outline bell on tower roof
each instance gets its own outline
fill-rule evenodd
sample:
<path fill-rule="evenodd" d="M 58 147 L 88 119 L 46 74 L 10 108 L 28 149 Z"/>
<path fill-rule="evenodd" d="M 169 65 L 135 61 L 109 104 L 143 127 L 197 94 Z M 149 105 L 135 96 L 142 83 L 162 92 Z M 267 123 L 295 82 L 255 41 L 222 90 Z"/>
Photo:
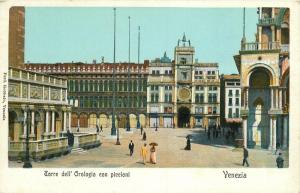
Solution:
<path fill-rule="evenodd" d="M 184 46 L 185 48 L 186 45 L 184 44 L 188 43 L 190 47 L 191 45 L 190 40 L 188 40 L 187 41 L 186 36 L 184 32 L 182 39 L 180 40 L 179 38 L 178 42 L 178 46 L 179 46 L 181 41 L 183 47 Z"/>
<path fill-rule="evenodd" d="M 186 42 L 186 39 L 185 32 L 182 39 L 183 42 Z"/>

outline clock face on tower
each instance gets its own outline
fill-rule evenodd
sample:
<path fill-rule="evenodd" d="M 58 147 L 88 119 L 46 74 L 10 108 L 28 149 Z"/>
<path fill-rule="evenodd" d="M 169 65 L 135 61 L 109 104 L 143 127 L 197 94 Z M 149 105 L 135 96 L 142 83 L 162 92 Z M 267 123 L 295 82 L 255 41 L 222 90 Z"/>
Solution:
<path fill-rule="evenodd" d="M 178 92 L 178 98 L 183 101 L 188 101 L 191 97 L 191 91 L 187 88 L 180 88 Z"/>

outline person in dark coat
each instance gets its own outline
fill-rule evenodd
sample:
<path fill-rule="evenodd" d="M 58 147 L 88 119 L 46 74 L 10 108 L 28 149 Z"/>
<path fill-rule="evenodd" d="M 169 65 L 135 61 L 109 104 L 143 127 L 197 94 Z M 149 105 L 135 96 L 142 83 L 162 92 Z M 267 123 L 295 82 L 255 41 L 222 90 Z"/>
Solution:
<path fill-rule="evenodd" d="M 277 166 L 279 168 L 283 168 L 284 166 L 284 159 L 282 157 L 282 153 L 280 152 L 276 160 Z"/>
<path fill-rule="evenodd" d="M 103 129 L 101 124 L 100 128 L 100 132 L 103 132 Z"/>
<path fill-rule="evenodd" d="M 276 150 L 274 154 L 276 155 L 277 152 L 280 151 L 280 143 L 278 141 L 276 144 Z"/>
<path fill-rule="evenodd" d="M 143 135 L 143 140 L 146 141 L 146 132 L 144 132 Z"/>
<path fill-rule="evenodd" d="M 132 156 L 134 149 L 134 144 L 131 139 L 131 142 L 129 144 L 130 156 Z"/>
<path fill-rule="evenodd" d="M 249 155 L 248 151 L 244 146 L 243 149 L 243 167 L 246 162 L 247 166 L 248 168 L 249 166 L 248 159 Z"/>
<path fill-rule="evenodd" d="M 216 138 L 216 125 L 213 125 L 213 138 Z"/>
<path fill-rule="evenodd" d="M 96 125 L 96 131 L 98 135 L 99 133 L 99 127 L 100 126 Z"/>
<path fill-rule="evenodd" d="M 191 150 L 191 145 L 190 138 L 191 137 L 187 136 L 187 143 L 185 148 L 183 149 L 187 150 Z"/>
<path fill-rule="evenodd" d="M 141 125 L 141 136 L 143 133 L 143 127 Z"/>
<path fill-rule="evenodd" d="M 209 126 L 207 134 L 208 140 L 210 140 L 211 127 Z"/>

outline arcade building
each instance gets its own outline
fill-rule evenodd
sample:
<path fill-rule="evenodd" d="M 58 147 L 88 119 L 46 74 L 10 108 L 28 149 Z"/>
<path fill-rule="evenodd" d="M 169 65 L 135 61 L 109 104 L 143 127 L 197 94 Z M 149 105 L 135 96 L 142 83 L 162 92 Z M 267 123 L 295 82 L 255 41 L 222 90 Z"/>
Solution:
<path fill-rule="evenodd" d="M 79 128 L 96 128 L 96 125 L 101 126 L 104 128 L 111 128 L 112 120 L 112 112 L 113 108 L 112 104 L 113 90 L 113 63 L 105 63 L 102 57 L 102 61 L 98 63 L 94 59 L 94 63 L 58 63 L 54 64 L 36 63 L 26 63 L 25 65 L 27 70 L 47 74 L 66 79 L 68 84 L 68 97 L 67 99 L 72 108 L 71 123 L 72 129 L 76 131 Z M 127 128 L 127 123 L 132 128 L 146 127 L 146 94 L 148 70 L 149 63 L 146 59 L 143 64 L 129 63 L 116 63 L 115 69 L 116 81 L 115 85 L 116 101 L 115 113 L 116 126 L 120 128 Z"/>
<path fill-rule="evenodd" d="M 234 56 L 237 68 L 241 77 L 241 88 L 242 92 L 241 98 L 242 102 L 241 111 L 241 116 L 243 120 L 243 132 L 244 146 L 251 148 L 261 148 L 273 150 L 279 145 L 283 148 L 288 148 L 289 144 L 289 54 L 289 9 L 283 8 L 259 8 L 259 17 L 257 27 L 256 42 L 247 42 L 244 36 L 241 42 L 241 48 L 238 55 Z"/>

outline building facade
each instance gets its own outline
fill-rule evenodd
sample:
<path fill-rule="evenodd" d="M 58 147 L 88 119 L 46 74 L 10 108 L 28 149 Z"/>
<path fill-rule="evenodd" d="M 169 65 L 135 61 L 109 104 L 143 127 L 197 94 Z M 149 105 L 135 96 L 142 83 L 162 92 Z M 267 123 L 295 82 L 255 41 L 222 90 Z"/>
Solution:
<path fill-rule="evenodd" d="M 11 159 L 17 159 L 23 156 L 23 152 L 25 151 L 25 140 L 27 136 L 27 130 L 28 130 L 31 146 L 35 146 L 40 143 L 41 145 L 35 149 L 31 147 L 31 152 L 39 153 L 53 149 L 57 154 L 67 150 L 67 139 L 62 134 L 66 132 L 70 127 L 71 121 L 71 109 L 67 101 L 67 81 L 63 79 L 27 71 L 15 68 L 9 68 L 8 90 L 9 132 L 9 155 Z M 47 147 L 52 144 L 52 146 Z"/>
<path fill-rule="evenodd" d="M 240 76 L 238 75 L 233 74 L 229 75 L 221 75 L 221 106 L 220 116 L 221 118 L 221 125 L 224 126 L 228 126 L 233 127 L 231 126 L 236 125 L 238 126 L 241 122 L 240 110 L 241 106 L 241 95 Z"/>
<path fill-rule="evenodd" d="M 67 79 L 68 85 L 68 99 L 69 103 L 72 107 L 72 115 L 71 126 L 74 128 L 96 128 L 97 124 L 105 128 L 111 128 L 113 103 L 113 63 L 96 63 L 96 62 L 91 64 L 81 63 L 69 63 L 47 64 L 25 64 L 27 70 L 32 71 L 39 72 Z M 120 128 L 125 128 L 129 124 L 131 128 L 136 128 L 141 126 L 145 127 L 146 119 L 146 92 L 149 61 L 145 61 L 143 64 L 127 63 L 117 63 L 115 67 L 116 82 L 115 84 L 116 100 L 115 115 L 116 125 Z"/>
<path fill-rule="evenodd" d="M 184 35 L 182 39 L 178 40 L 178 44 L 175 48 L 174 53 L 174 59 L 173 63 L 165 54 L 161 59 L 157 59 L 151 62 L 149 67 L 149 71 L 147 95 L 147 110 L 149 117 L 148 125 L 151 127 L 192 127 L 206 127 L 210 124 L 219 124 L 220 102 L 220 83 L 218 65 L 217 63 L 199 63 L 194 59 L 195 49 L 191 45 Z"/>
<path fill-rule="evenodd" d="M 259 8 L 259 18 L 257 26 L 256 42 L 247 42 L 245 36 L 242 40 L 241 45 L 241 49 L 238 55 L 234 57 L 241 77 L 242 103 L 241 115 L 243 119 L 243 127 L 244 145 L 253 148 L 267 148 L 271 150 L 276 149 L 276 145 L 280 144 L 284 148 L 288 148 L 289 130 L 289 23 L 289 9 L 283 8 Z"/>

